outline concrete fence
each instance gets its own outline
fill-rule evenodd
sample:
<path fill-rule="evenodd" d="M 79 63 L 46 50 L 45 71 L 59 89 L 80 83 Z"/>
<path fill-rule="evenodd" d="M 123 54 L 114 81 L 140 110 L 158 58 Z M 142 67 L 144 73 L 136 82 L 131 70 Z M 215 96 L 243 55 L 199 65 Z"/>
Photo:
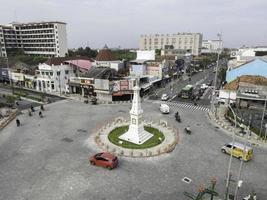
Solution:
<path fill-rule="evenodd" d="M 179 141 L 179 135 L 178 130 L 172 127 L 168 127 L 166 123 L 162 123 L 159 121 L 144 121 L 144 125 L 152 127 L 157 129 L 163 133 L 165 137 L 164 141 L 158 145 L 157 146 L 145 149 L 132 149 L 124 148 L 120 146 L 118 146 L 110 142 L 108 138 L 108 134 L 113 130 L 118 127 L 125 126 L 130 124 L 130 121 L 123 118 L 123 117 L 119 117 L 115 119 L 113 119 L 115 120 L 104 125 L 96 131 L 94 139 L 98 146 L 105 151 L 107 151 L 117 155 L 129 157 L 148 157 L 157 156 L 166 153 L 168 153 L 174 150 L 176 145 Z"/>

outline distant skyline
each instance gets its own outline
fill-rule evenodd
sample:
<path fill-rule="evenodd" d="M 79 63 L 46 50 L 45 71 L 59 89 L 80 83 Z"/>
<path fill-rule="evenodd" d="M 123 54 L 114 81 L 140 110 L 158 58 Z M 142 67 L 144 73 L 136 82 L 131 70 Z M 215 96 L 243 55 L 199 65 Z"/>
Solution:
<path fill-rule="evenodd" d="M 217 39 L 217 33 L 222 32 L 225 47 L 257 46 L 267 46 L 267 28 L 266 24 L 267 14 L 266 10 L 267 4 L 267 0 L 255 0 L 251 1 L 247 0 L 172 0 L 44 0 L 10 0 L 8 1 L 0 0 L 0 24 L 7 24 L 15 21 L 19 22 L 50 21 L 62 21 L 67 23 L 67 29 L 68 47 L 73 48 L 89 46 L 92 48 L 102 48 L 106 43 L 109 47 L 134 48 L 138 48 L 138 41 L 141 34 L 158 34 L 185 32 L 198 32 L 203 33 L 203 39 Z"/>

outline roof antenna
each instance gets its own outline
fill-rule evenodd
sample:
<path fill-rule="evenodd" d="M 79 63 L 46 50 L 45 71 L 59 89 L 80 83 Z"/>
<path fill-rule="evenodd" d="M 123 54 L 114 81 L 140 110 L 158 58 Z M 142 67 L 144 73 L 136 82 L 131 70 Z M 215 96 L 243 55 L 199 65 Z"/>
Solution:
<path fill-rule="evenodd" d="M 14 13 L 15 22 L 18 22 L 16 9 L 15 8 Z"/>

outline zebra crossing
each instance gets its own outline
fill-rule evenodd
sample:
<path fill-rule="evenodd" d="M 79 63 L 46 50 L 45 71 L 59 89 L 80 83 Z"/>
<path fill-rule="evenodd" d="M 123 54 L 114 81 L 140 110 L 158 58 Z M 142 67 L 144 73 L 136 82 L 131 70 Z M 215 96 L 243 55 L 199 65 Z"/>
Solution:
<path fill-rule="evenodd" d="M 163 101 L 158 101 L 159 104 L 166 104 L 171 107 L 178 107 L 186 109 L 194 110 L 198 110 L 208 112 L 209 110 L 209 108 L 204 106 L 195 105 L 191 104 L 183 103 Z"/>

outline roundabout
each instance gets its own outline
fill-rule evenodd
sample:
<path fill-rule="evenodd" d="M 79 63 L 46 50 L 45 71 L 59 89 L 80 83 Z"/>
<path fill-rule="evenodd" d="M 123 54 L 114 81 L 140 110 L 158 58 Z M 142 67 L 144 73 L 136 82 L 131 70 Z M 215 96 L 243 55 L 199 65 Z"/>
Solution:
<path fill-rule="evenodd" d="M 140 145 L 135 144 L 127 141 L 123 141 L 119 139 L 120 136 L 128 131 L 129 127 L 130 126 L 122 126 L 116 128 L 109 133 L 108 138 L 110 142 L 116 145 L 124 148 L 135 149 L 143 149 L 150 148 L 156 146 L 160 144 L 164 141 L 165 137 L 164 134 L 157 129 L 150 126 L 145 126 L 144 128 L 145 130 L 153 135 L 151 138 L 144 143 Z"/>
<path fill-rule="evenodd" d="M 132 107 L 130 111 L 130 120 L 127 120 L 121 117 L 117 118 L 114 122 L 106 124 L 96 132 L 95 141 L 102 150 L 122 156 L 133 157 L 148 157 L 155 156 L 170 152 L 174 149 L 178 141 L 178 130 L 167 126 L 167 122 L 156 121 L 147 121 L 143 119 L 143 111 L 141 107 L 140 90 L 139 84 L 137 78 L 135 87 L 133 88 L 134 94 L 132 103 Z"/>

